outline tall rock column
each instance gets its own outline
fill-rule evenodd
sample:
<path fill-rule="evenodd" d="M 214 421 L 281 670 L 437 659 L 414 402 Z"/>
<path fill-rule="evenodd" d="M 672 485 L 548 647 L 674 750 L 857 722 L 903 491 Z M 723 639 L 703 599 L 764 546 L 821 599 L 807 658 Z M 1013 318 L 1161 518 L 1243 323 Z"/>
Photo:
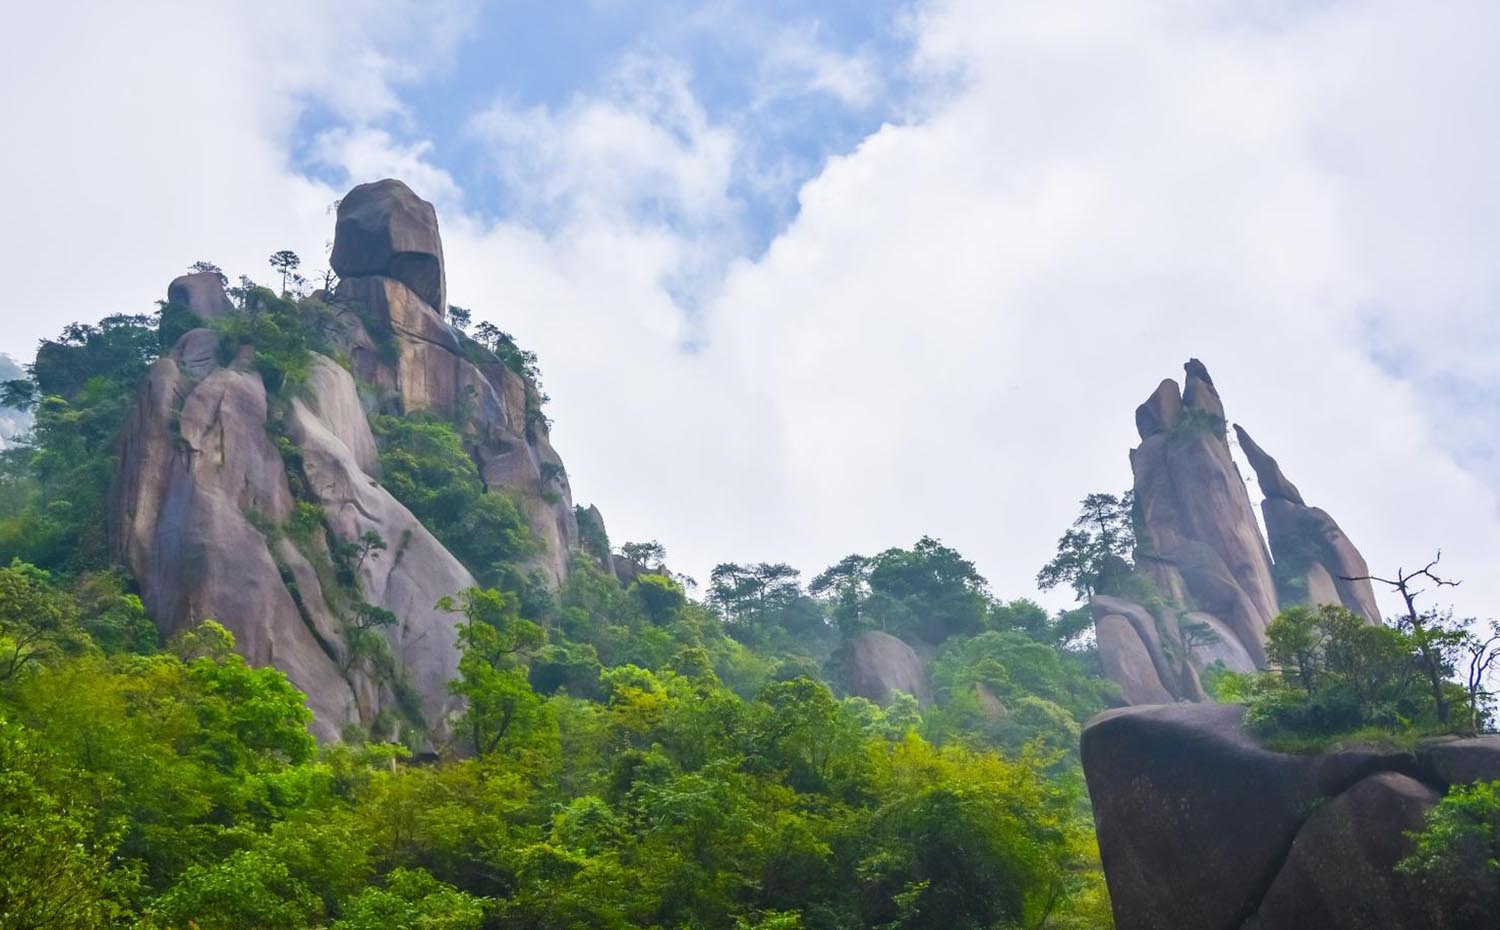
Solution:
<path fill-rule="evenodd" d="M 1265 495 L 1262 507 L 1270 540 L 1269 548 L 1256 520 L 1244 480 L 1230 453 L 1222 399 L 1202 362 L 1188 360 L 1183 385 L 1165 379 L 1135 413 L 1140 445 L 1129 453 L 1134 479 L 1136 547 L 1134 572 L 1090 600 L 1102 666 L 1129 705 L 1205 700 L 1199 674 L 1218 663 L 1235 672 L 1264 667 L 1266 628 L 1285 604 L 1305 602 L 1342 604 L 1376 623 L 1379 615 L 1370 583 L 1347 580 L 1368 574 L 1364 560 L 1326 512 L 1306 505 L 1297 489 L 1241 426 L 1234 429 Z"/>
<path fill-rule="evenodd" d="M 334 300 L 343 310 L 343 347 L 359 380 L 376 395 L 374 403 L 391 413 L 433 412 L 459 423 L 487 490 L 515 492 L 531 531 L 546 547 L 533 566 L 555 586 L 565 579 L 570 551 L 580 544 L 571 491 L 561 458 L 551 444 L 547 419 L 540 414 L 541 394 L 534 383 L 445 321 L 446 277 L 435 209 L 398 180 L 388 179 L 355 187 L 340 202 L 331 264 L 341 278 Z"/>
<path fill-rule="evenodd" d="M 1179 396 L 1175 382 L 1165 381 L 1136 413 L 1141 444 L 1130 454 L 1138 519 L 1136 565 L 1154 581 L 1162 596 L 1177 607 L 1197 609 L 1221 620 L 1256 664 L 1264 662 L 1264 630 L 1279 610 L 1269 552 L 1257 525 L 1245 485 L 1226 442 L 1223 404 L 1204 366 L 1195 359 L 1187 363 L 1183 390 Z"/>

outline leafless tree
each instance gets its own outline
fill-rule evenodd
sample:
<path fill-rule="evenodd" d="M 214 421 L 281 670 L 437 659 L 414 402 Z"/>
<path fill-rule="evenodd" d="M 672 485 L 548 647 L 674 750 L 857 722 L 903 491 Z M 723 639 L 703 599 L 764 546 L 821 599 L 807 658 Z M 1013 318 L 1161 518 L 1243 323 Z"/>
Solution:
<path fill-rule="evenodd" d="M 1471 633 L 1467 636 L 1464 645 L 1468 657 L 1466 681 L 1470 719 L 1470 731 L 1476 733 L 1480 730 L 1483 716 L 1482 708 L 1493 693 L 1487 689 L 1493 664 L 1500 655 L 1500 623 L 1491 619 L 1487 636 Z"/>
<path fill-rule="evenodd" d="M 1449 656 L 1457 649 L 1465 633 L 1454 629 L 1437 610 L 1420 611 L 1416 600 L 1430 589 L 1459 586 L 1461 582 L 1443 578 L 1434 571 L 1442 558 L 1440 549 L 1432 561 L 1412 573 L 1399 568 L 1394 580 L 1371 575 L 1353 577 L 1341 576 L 1344 580 L 1377 582 L 1389 586 L 1401 595 L 1407 613 L 1400 620 L 1401 625 L 1409 628 L 1417 647 L 1433 697 L 1439 722 L 1446 725 L 1450 717 L 1449 701 L 1443 687 Z"/>

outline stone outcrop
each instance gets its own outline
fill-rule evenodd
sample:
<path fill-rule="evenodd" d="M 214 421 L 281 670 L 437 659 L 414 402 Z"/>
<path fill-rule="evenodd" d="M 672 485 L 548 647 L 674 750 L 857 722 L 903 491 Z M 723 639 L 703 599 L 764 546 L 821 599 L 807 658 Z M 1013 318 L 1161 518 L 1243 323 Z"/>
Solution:
<path fill-rule="evenodd" d="M 1272 543 L 1268 548 L 1228 442 L 1224 404 L 1206 368 L 1196 358 L 1187 362 L 1182 386 L 1165 379 L 1134 414 L 1141 444 L 1131 452 L 1136 540 L 1134 574 L 1116 580 L 1091 601 L 1102 665 L 1128 704 L 1205 700 L 1200 675 L 1216 663 L 1232 671 L 1248 671 L 1265 664 L 1265 629 L 1286 603 L 1343 603 L 1374 621 L 1379 616 L 1369 584 L 1341 581 L 1340 576 L 1363 574 L 1364 561 L 1325 512 L 1305 506 L 1295 487 L 1239 427 L 1235 427 L 1267 496 L 1263 509 Z"/>
<path fill-rule="evenodd" d="M 330 260 L 333 270 L 342 278 L 373 276 L 387 277 L 403 283 L 429 307 L 446 314 L 446 279 L 436 213 L 432 205 L 418 197 L 401 180 L 385 179 L 355 187 L 338 204 L 334 246 Z"/>
<path fill-rule="evenodd" d="M 1420 827 L 1424 814 L 1452 784 L 1500 777 L 1500 748 L 1492 738 L 1438 741 L 1411 752 L 1349 748 L 1308 756 L 1266 750 L 1240 728 L 1244 707 L 1229 705 L 1180 705 L 1118 709 L 1098 716 L 1083 731 L 1081 751 L 1117 927 L 1121 930 L 1334 930 L 1376 927 L 1445 929 L 1464 926 L 1393 868 L 1410 850 L 1405 832 Z M 1475 870 L 1475 896 L 1500 905 L 1500 891 L 1480 868 Z"/>
<path fill-rule="evenodd" d="M 249 352 L 241 352 L 228 367 L 184 368 L 182 350 L 214 340 L 212 332 L 195 331 L 183 337 L 173 355 L 154 362 L 140 390 L 138 404 L 124 427 L 120 466 L 113 492 L 117 551 L 139 580 L 146 609 L 169 636 L 207 619 L 217 619 L 235 635 L 238 650 L 254 665 L 276 665 L 307 695 L 319 737 L 332 738 L 356 718 L 353 685 L 339 671 L 327 638 L 335 631 L 305 621 L 277 561 L 289 561 L 304 572 L 306 559 L 293 548 L 273 544 L 262 528 L 287 523 L 295 505 L 280 452 L 266 430 L 267 396 Z"/>
<path fill-rule="evenodd" d="M 436 605 L 476 583 L 466 568 L 381 484 L 379 452 L 367 413 L 432 413 L 457 425 L 488 491 L 511 494 L 543 548 L 530 567 L 553 586 L 563 581 L 578 534 L 566 473 L 550 441 L 538 389 L 530 378 L 444 321 L 445 284 L 435 211 L 398 181 L 356 187 L 341 203 L 332 263 L 343 277 L 334 294 L 321 293 L 305 306 L 327 338 L 329 355 L 314 354 L 297 389 L 269 397 L 251 344 L 228 350 L 213 329 L 193 329 L 150 369 L 122 435 L 119 468 L 112 490 L 112 546 L 140 583 L 147 609 L 167 636 L 213 618 L 233 632 L 239 649 L 252 663 L 277 666 L 307 695 L 320 739 L 336 739 L 352 723 L 389 739 L 406 723 L 419 738 L 441 743 L 458 708 L 448 689 L 459 659 L 455 617 Z M 209 322 L 234 312 L 215 274 L 183 276 L 172 283 L 168 296 Z M 353 650 L 359 630 L 373 628 L 390 650 Z M 362 627 L 372 610 L 389 612 L 394 622 Z M 377 538 L 383 544 L 352 556 L 360 540 Z"/>
<path fill-rule="evenodd" d="M 168 287 L 167 300 L 185 307 L 205 322 L 223 318 L 233 313 L 235 309 L 226 292 L 219 272 L 204 271 L 181 276 L 173 280 Z"/>
<path fill-rule="evenodd" d="M 887 701 L 898 691 L 910 694 L 924 704 L 931 698 L 925 665 L 909 644 L 888 633 L 872 630 L 861 633 L 846 644 L 844 659 L 845 684 L 849 693 L 882 703 Z"/>
<path fill-rule="evenodd" d="M 425 720 L 444 721 L 457 707 L 446 686 L 456 675 L 459 654 L 451 616 L 436 609 L 439 600 L 475 585 L 472 576 L 404 506 L 371 479 L 374 472 L 359 461 L 365 451 L 373 458 L 375 444 L 365 417 L 351 415 L 359 410 L 354 382 L 348 373 L 329 360 L 317 359 L 311 381 L 322 386 L 310 402 L 294 398 L 286 422 L 287 434 L 301 451 L 302 471 L 311 500 L 321 508 L 328 531 L 339 540 L 358 540 L 373 531 L 391 548 L 359 561 L 357 584 L 367 601 L 392 612 L 398 620 L 388 633 L 395 655 L 399 658 L 402 680 L 421 701 Z M 379 704 L 389 707 L 399 696 L 393 692 L 380 695 Z"/>
<path fill-rule="evenodd" d="M 1201 363 L 1189 361 L 1180 406 L 1171 398 L 1176 385 L 1164 383 L 1146 404 L 1161 411 L 1152 431 L 1141 431 L 1141 444 L 1130 454 L 1139 522 L 1136 557 L 1137 567 L 1172 604 L 1192 605 L 1223 620 L 1254 660 L 1262 662 L 1264 629 L 1278 610 L 1269 553 L 1259 531 L 1243 481 L 1225 440 L 1222 402 Z M 1137 413 L 1138 423 L 1151 418 Z"/>
<path fill-rule="evenodd" d="M 368 386 L 373 405 L 388 413 L 431 412 L 462 423 L 472 455 L 487 489 L 515 491 L 531 531 L 545 548 L 533 567 L 555 586 L 566 576 L 569 551 L 578 546 L 579 538 L 569 482 L 561 458 L 552 446 L 537 387 L 529 380 L 447 324 L 419 294 L 402 281 L 390 276 L 344 277 L 333 296 L 343 328 L 340 341 L 360 382 Z"/>
<path fill-rule="evenodd" d="M 1365 560 L 1328 513 L 1306 504 L 1296 486 L 1286 479 L 1277 461 L 1264 451 L 1241 425 L 1234 426 L 1239 443 L 1257 477 L 1264 497 L 1262 508 L 1282 601 L 1289 603 L 1339 604 L 1377 624 L 1381 619 L 1371 583 L 1367 580 L 1352 581 L 1370 575 Z"/>

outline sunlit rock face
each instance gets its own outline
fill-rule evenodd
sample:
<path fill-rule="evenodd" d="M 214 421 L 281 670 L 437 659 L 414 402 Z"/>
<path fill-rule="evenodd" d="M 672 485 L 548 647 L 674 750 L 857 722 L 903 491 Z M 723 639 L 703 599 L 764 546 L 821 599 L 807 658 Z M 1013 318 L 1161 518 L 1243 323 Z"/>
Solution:
<path fill-rule="evenodd" d="M 1265 664 L 1265 630 L 1283 606 L 1294 603 L 1339 603 L 1375 622 L 1379 617 L 1370 583 L 1345 580 L 1367 574 L 1363 558 L 1325 512 L 1307 505 L 1276 463 L 1238 426 L 1234 427 L 1266 497 L 1262 508 L 1271 539 L 1269 547 L 1257 522 L 1245 481 L 1230 452 L 1224 403 L 1203 363 L 1188 360 L 1182 384 L 1165 379 L 1135 412 L 1140 445 L 1130 452 L 1135 502 L 1135 572 L 1090 601 L 1105 673 L 1119 684 L 1126 704 L 1205 700 L 1201 674 L 1219 664 L 1232 671 L 1247 671 Z"/>
<path fill-rule="evenodd" d="M 1394 868 L 1412 849 L 1407 832 L 1420 828 L 1425 814 L 1451 786 L 1500 778 L 1500 737 L 1433 740 L 1406 751 L 1352 747 L 1307 756 L 1268 751 L 1242 729 L 1244 706 L 1208 704 L 1121 708 L 1096 717 L 1082 731 L 1081 756 L 1094 811 L 1101 855 L 1118 930 L 1451 930 L 1494 925 L 1441 911 L 1430 892 Z M 1469 884 L 1474 900 L 1488 903 L 1486 922 L 1500 905 L 1500 889 L 1480 856 L 1471 873 L 1452 876 L 1456 884 Z"/>
<path fill-rule="evenodd" d="M 111 541 L 116 554 L 140 581 L 146 607 L 167 636 L 212 618 L 229 628 L 247 660 L 281 669 L 308 697 L 319 738 L 336 740 L 351 723 L 389 737 L 409 723 L 437 743 L 447 738 L 456 706 L 448 688 L 458 662 L 455 617 L 437 607 L 438 601 L 474 585 L 472 574 L 380 483 L 379 455 L 368 415 L 429 412 L 457 424 L 488 492 L 512 494 L 542 548 L 529 567 L 554 587 L 563 580 L 579 535 L 566 473 L 550 441 L 537 386 L 444 321 L 445 278 L 435 210 L 398 180 L 357 186 L 340 204 L 332 264 L 343 277 L 334 294 L 323 294 L 334 358 L 315 354 L 297 393 L 275 402 L 256 367 L 254 345 L 242 345 L 228 358 L 214 329 L 191 330 L 149 370 L 123 433 L 112 495 Z M 379 675 L 350 651 L 347 624 L 363 604 L 390 612 L 396 621 L 380 627 L 393 668 Z M 212 272 L 176 279 L 168 295 L 207 322 L 239 313 Z M 334 547 L 355 543 L 371 533 L 386 544 L 334 577 Z M 316 507 L 323 525 L 298 540 L 285 531 L 300 503 Z"/>
<path fill-rule="evenodd" d="M 338 204 L 334 246 L 330 260 L 333 270 L 342 278 L 381 276 L 400 281 L 428 306 L 440 313 L 447 313 L 446 283 L 442 246 L 435 209 L 399 180 L 385 179 L 355 187 Z"/>

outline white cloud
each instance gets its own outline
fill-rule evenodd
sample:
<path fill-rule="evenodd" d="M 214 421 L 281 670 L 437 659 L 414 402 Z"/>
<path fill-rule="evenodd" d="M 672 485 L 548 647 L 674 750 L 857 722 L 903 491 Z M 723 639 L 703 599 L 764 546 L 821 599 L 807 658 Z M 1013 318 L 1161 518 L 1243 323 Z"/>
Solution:
<path fill-rule="evenodd" d="M 833 48 L 823 40 L 817 24 L 813 22 L 787 26 L 769 40 L 769 49 L 761 60 L 757 82 L 757 106 L 763 106 L 779 98 L 825 93 L 851 108 L 866 108 L 876 102 L 885 87 L 876 63 L 871 55 L 861 52 L 846 53 Z"/>
<path fill-rule="evenodd" d="M 289 166 L 289 144 L 299 117 L 311 106 L 349 120 L 400 116 L 398 85 L 417 73 L 406 61 L 432 59 L 452 42 L 468 3 L 436 4 L 374 0 L 351 4 L 318 3 L 196 4 L 189 12 L 172 2 L 99 3 L 63 1 L 9 10 L 0 43 L 0 122 L 8 129 L 8 143 L 0 151 L 0 171 L 8 185 L 0 246 L 21 260 L 0 298 L 0 348 L 29 359 L 39 338 L 52 337 L 70 319 L 94 320 L 110 312 L 146 312 L 164 295 L 167 282 L 197 259 L 215 261 L 232 274 L 267 275 L 265 257 L 276 249 L 293 248 L 314 269 L 332 229 L 327 207 L 340 193 L 299 175 Z"/>
<path fill-rule="evenodd" d="M 595 329 L 595 312 L 619 319 L 671 313 L 665 294 L 636 288 L 657 279 L 585 261 L 560 276 L 572 291 L 520 315 L 551 371 L 561 436 L 582 494 L 600 501 L 618 536 L 660 535 L 694 573 L 721 559 L 787 558 L 812 571 L 851 550 L 872 551 L 931 531 L 974 556 L 1002 593 L 1024 594 L 1082 493 L 1126 485 L 1134 405 L 1192 354 L 1210 364 L 1235 418 L 1258 435 L 1315 503 L 1329 508 L 1381 571 L 1424 558 L 1440 545 L 1453 572 L 1470 580 L 1456 597 L 1461 609 L 1486 614 L 1500 592 L 1485 570 L 1500 541 L 1492 478 L 1455 459 L 1453 409 L 1436 402 L 1423 379 L 1453 356 L 1492 357 L 1495 266 L 1482 256 L 1500 212 L 1481 209 L 1500 189 L 1481 156 L 1500 136 L 1482 91 L 1497 75 L 1478 42 L 1487 8 L 1454 8 L 1440 27 L 1370 5 L 1248 18 L 1195 12 L 1180 5 L 1113 7 L 952 2 L 930 6 L 919 22 L 919 60 L 935 91 L 920 121 L 881 129 L 803 188 L 800 215 L 760 261 L 740 261 L 706 311 L 704 352 L 689 359 L 647 352 L 655 337 Z M 1409 380 L 1398 377 L 1373 354 L 1375 334 L 1398 341 Z M 1442 124 L 1463 132 L 1420 136 L 1434 121 L 1406 106 L 1444 111 Z M 654 388 L 623 410 L 617 390 L 643 381 Z M 609 332 L 603 354 L 575 358 L 595 332 Z M 559 248 L 576 261 L 578 244 L 553 241 L 532 262 Z M 1461 426 L 1492 437 L 1495 427 L 1475 417 Z M 587 276 L 609 281 L 597 295 L 584 295 Z M 673 428 L 633 431 L 640 419 Z"/>
<path fill-rule="evenodd" d="M 1484 569 L 1500 541 L 1491 477 L 1467 472 L 1449 454 L 1447 410 L 1372 363 L 1366 333 L 1373 317 L 1400 338 L 1413 371 L 1442 370 L 1449 356 L 1493 357 L 1496 266 L 1479 254 L 1500 234 L 1500 212 L 1482 209 L 1500 189 L 1485 160 L 1454 151 L 1490 151 L 1500 132 L 1483 92 L 1500 74 L 1473 35 L 1494 34 L 1490 9 L 1472 5 L 1439 28 L 1381 8 L 1316 12 L 1269 30 L 1186 16 L 1182 7 L 1027 4 L 949 3 L 933 6 L 921 24 L 921 58 L 934 74 L 962 74 L 964 82 L 917 125 L 884 128 L 804 188 L 801 215 L 761 262 L 738 267 L 714 308 L 714 356 L 758 376 L 775 399 L 786 494 L 804 521 L 780 550 L 806 565 L 932 532 L 974 555 L 1001 591 L 1023 592 L 1083 492 L 1125 484 L 1133 405 L 1191 354 L 1210 364 L 1234 416 L 1277 454 L 1311 500 L 1331 510 L 1378 568 L 1416 561 L 1441 544 L 1455 573 L 1470 579 L 1459 603 L 1483 613 L 1500 593 Z M 1412 137 L 1432 126 L 1403 103 L 1440 109 L 1444 125 L 1464 132 Z M 1352 171 L 1333 151 L 1376 162 L 1381 172 Z M 1394 85 L 1409 85 L 1398 100 L 1376 100 Z M 1476 419 L 1463 425 L 1494 436 L 1494 425 Z"/>
<path fill-rule="evenodd" d="M 387 131 L 369 127 L 352 128 L 337 127 L 318 133 L 313 146 L 313 158 L 323 166 L 338 169 L 354 183 L 391 177 L 401 179 L 434 205 L 444 215 L 460 213 L 463 203 L 462 190 L 448 172 L 432 164 L 433 144 L 427 141 L 405 144 L 397 140 Z"/>
<path fill-rule="evenodd" d="M 732 220 L 727 194 L 737 142 L 729 130 L 712 124 L 688 88 L 688 76 L 674 63 L 632 57 L 617 71 L 602 97 L 577 98 L 558 112 L 541 106 L 518 110 L 501 101 L 474 118 L 472 130 L 494 150 L 497 168 L 525 214 L 549 213 L 562 219 L 625 223 L 656 217 L 656 225 L 718 225 Z"/>
<path fill-rule="evenodd" d="M 736 261 L 719 287 L 702 283 L 735 249 L 734 175 L 753 139 L 706 116 L 681 75 L 654 59 L 634 58 L 602 92 L 550 110 L 496 106 L 476 121 L 522 211 L 511 222 L 486 223 L 424 145 L 393 136 L 408 53 L 450 33 L 388 45 L 398 26 L 376 28 L 331 55 L 294 45 L 287 81 L 267 92 L 252 76 L 270 63 L 230 17 L 186 27 L 162 11 L 100 9 L 92 30 L 26 29 L 0 68 L 38 88 L 32 99 L 0 102 L 0 118 L 34 143 L 0 152 L 15 198 L 4 245 L 27 260 L 6 295 L 7 350 L 20 351 L 67 319 L 141 307 L 189 260 L 258 263 L 271 249 L 326 239 L 333 192 L 286 169 L 287 131 L 300 99 L 345 111 L 352 127 L 324 134 L 316 153 L 356 174 L 401 171 L 441 207 L 452 295 L 541 352 L 560 447 L 580 497 L 600 503 L 616 539 L 655 536 L 700 577 L 717 560 L 787 559 L 812 572 L 852 550 L 869 552 L 932 532 L 975 558 L 1001 594 L 1025 594 L 1081 494 L 1126 484 L 1134 405 L 1192 354 L 1208 363 L 1229 406 L 1314 502 L 1332 511 L 1377 569 L 1412 563 L 1443 545 L 1462 609 L 1487 615 L 1500 592 L 1485 570 L 1500 545 L 1492 413 L 1473 399 L 1494 396 L 1500 225 L 1500 120 L 1486 96 L 1500 70 L 1486 46 L 1500 12 L 1487 4 L 1057 4 L 950 0 L 924 5 L 913 26 L 927 94 L 908 123 L 882 127 L 801 189 L 801 212 L 761 259 Z M 800 73 L 855 101 L 865 77 L 806 65 Z M 675 298 L 685 277 L 699 283 L 692 315 Z"/>

